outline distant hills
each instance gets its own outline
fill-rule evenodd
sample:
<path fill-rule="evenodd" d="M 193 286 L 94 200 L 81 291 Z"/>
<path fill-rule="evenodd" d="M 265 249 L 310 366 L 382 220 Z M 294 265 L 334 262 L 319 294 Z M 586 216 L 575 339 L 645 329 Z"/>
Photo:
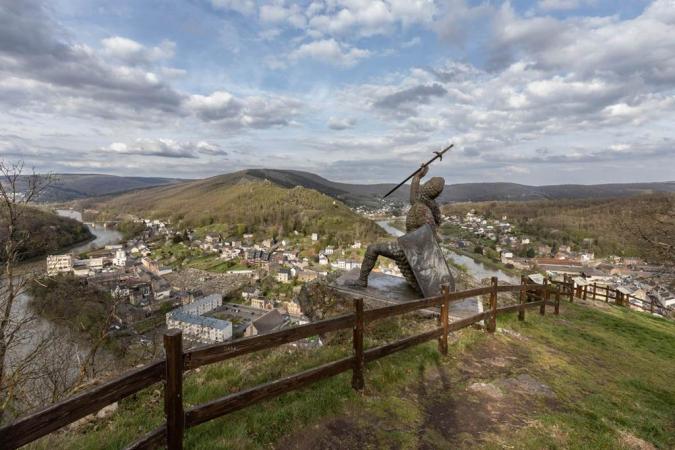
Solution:
<path fill-rule="evenodd" d="M 116 194 L 144 188 L 175 183 L 183 180 L 168 178 L 144 177 L 130 177 L 95 174 L 54 174 L 55 180 L 41 197 L 41 200 L 47 202 L 62 202 L 85 198 Z M 24 183 L 27 178 L 23 177 Z"/>
<path fill-rule="evenodd" d="M 315 190 L 352 206 L 363 205 L 374 206 L 380 204 L 380 198 L 396 184 L 354 184 L 335 182 L 312 173 L 294 170 L 260 169 L 249 169 L 206 179 L 194 181 L 164 178 L 120 177 L 105 175 L 58 175 L 59 182 L 47 194 L 55 201 L 63 201 L 89 197 L 109 195 L 161 185 L 192 183 L 205 183 L 215 186 L 231 185 L 239 182 L 254 181 L 268 181 L 283 188 L 291 188 L 297 186 Z M 648 193 L 675 192 L 675 181 L 670 182 L 626 183 L 587 185 L 572 184 L 560 185 L 534 186 L 504 182 L 447 184 L 441 198 L 441 202 L 490 201 L 512 201 L 611 198 L 624 197 Z M 389 197 L 389 199 L 406 202 L 409 194 L 409 185 L 402 187 Z"/>
<path fill-rule="evenodd" d="M 447 184 L 441 197 L 441 202 L 489 201 L 521 201 L 549 199 L 553 200 L 566 199 L 607 198 L 623 197 L 656 192 L 675 192 L 675 182 L 634 183 L 620 184 L 578 185 L 573 184 L 565 185 L 531 186 L 513 183 L 503 183 L 475 183 Z M 315 190 L 342 201 L 350 206 L 379 204 L 382 196 L 396 184 L 354 184 L 334 182 L 312 173 L 293 170 L 259 169 L 249 169 L 208 179 L 220 183 L 235 183 L 240 181 L 267 180 L 282 187 L 289 188 L 297 186 Z M 407 201 L 409 194 L 409 185 L 402 187 L 389 197 L 393 200 Z"/>

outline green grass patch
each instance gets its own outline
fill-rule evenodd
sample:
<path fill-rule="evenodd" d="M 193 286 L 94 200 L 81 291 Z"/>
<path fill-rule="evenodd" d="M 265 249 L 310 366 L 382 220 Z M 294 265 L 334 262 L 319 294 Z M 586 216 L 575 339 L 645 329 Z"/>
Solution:
<path fill-rule="evenodd" d="M 473 447 L 488 448 L 628 448 L 626 436 L 652 444 L 659 449 L 675 447 L 675 323 L 617 307 L 598 309 L 582 305 L 563 303 L 560 316 L 542 316 L 530 309 L 522 323 L 513 315 L 499 316 L 497 326 L 510 332 L 491 335 L 475 329 L 464 329 L 452 339 L 448 357 L 440 356 L 433 341 L 367 364 L 363 395 L 351 390 L 349 372 L 190 429 L 186 435 L 186 449 L 272 448 L 281 440 L 292 443 L 332 432 L 326 423 L 347 423 L 344 437 L 361 436 L 361 441 L 346 440 L 343 448 L 416 448 L 423 443 L 439 448 Z M 342 332 L 321 349 L 301 350 L 287 346 L 234 359 L 186 374 L 184 402 L 189 407 L 352 354 L 350 332 Z M 119 448 L 162 422 L 161 397 L 152 389 L 124 402 L 111 418 L 78 431 L 49 437 L 33 447 L 38 448 Z M 476 400 L 468 387 L 475 383 L 497 383 L 525 374 L 547 385 L 554 395 L 553 399 L 510 397 L 500 400 Z M 405 318 L 374 323 L 366 329 L 366 347 L 373 347 L 420 331 L 432 324 Z M 490 414 L 480 415 L 489 405 L 498 419 L 491 424 Z M 322 448 L 319 442 L 304 448 Z M 500 408 L 511 408 L 501 416 Z"/>

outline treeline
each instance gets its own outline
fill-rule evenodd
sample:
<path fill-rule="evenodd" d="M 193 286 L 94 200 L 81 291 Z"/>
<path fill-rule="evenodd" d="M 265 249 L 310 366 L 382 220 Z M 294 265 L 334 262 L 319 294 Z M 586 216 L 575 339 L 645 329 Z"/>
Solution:
<path fill-rule="evenodd" d="M 20 250 L 20 259 L 24 260 L 52 253 L 56 253 L 65 248 L 87 240 L 94 237 L 84 224 L 73 219 L 66 218 L 34 208 L 27 208 L 23 213 L 17 226 L 19 237 L 25 241 Z M 4 248 L 8 234 L 7 225 L 7 216 L 0 206 L 0 248 Z M 0 260 L 4 259 L 4 255 L 0 251 Z"/>
<path fill-rule="evenodd" d="M 520 232 L 555 248 L 561 245 L 569 245 L 578 250 L 583 249 L 593 251 L 599 256 L 616 255 L 639 256 L 651 259 L 659 259 L 652 246 L 646 238 L 653 236 L 675 239 L 675 194 L 648 194 L 633 197 L 614 199 L 554 200 L 519 202 L 488 202 L 447 204 L 443 208 L 446 215 L 464 215 L 472 209 L 485 217 L 500 219 L 506 215 L 509 222 L 517 227 Z"/>
<path fill-rule="evenodd" d="M 31 283 L 28 288 L 32 298 L 31 306 L 34 311 L 41 316 L 66 327 L 84 336 L 88 342 L 95 343 L 100 339 L 108 335 L 108 328 L 114 316 L 114 300 L 109 293 L 101 291 L 70 275 L 61 275 L 52 277 L 44 277 Z M 105 344 L 110 349 L 122 352 L 122 348 L 114 348 L 110 346 L 116 342 L 105 337 Z"/>

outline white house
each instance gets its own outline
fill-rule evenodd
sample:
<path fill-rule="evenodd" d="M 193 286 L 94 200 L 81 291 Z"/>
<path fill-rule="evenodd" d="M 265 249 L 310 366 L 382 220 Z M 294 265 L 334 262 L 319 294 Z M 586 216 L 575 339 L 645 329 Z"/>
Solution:
<path fill-rule="evenodd" d="M 117 267 L 124 267 L 126 266 L 127 258 L 126 252 L 122 249 L 121 248 L 116 250 L 115 255 L 113 259 L 113 265 Z"/>
<path fill-rule="evenodd" d="M 62 273 L 70 273 L 73 269 L 73 260 L 72 255 L 68 254 L 63 255 L 51 255 L 47 256 L 47 272 L 49 276 L 53 276 Z"/>

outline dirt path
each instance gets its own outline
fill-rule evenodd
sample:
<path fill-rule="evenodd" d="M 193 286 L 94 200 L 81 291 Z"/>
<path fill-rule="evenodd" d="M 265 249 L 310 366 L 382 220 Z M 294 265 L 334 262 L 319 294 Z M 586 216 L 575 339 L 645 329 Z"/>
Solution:
<path fill-rule="evenodd" d="M 341 416 L 327 419 L 304 431 L 288 437 L 277 444 L 277 449 L 345 449 L 398 448 L 435 449 L 476 447 L 487 442 L 498 442 L 500 431 L 527 426 L 538 411 L 559 408 L 554 392 L 544 383 L 527 372 L 532 357 L 523 345 L 519 345 L 517 336 L 498 335 L 463 353 L 458 359 L 441 360 L 434 366 L 420 369 L 415 383 L 406 387 L 401 393 L 399 402 L 380 408 L 367 408 L 377 414 L 366 415 L 363 408 Z M 363 400 L 368 403 L 370 393 L 366 390 Z"/>

